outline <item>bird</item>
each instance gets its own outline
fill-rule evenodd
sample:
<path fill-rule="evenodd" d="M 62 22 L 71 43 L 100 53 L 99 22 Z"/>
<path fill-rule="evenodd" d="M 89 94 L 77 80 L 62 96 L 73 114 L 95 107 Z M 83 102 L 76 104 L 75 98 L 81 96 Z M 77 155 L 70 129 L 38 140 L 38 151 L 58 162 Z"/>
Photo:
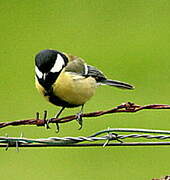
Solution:
<path fill-rule="evenodd" d="M 115 80 L 111 80 L 106 77 L 103 73 L 95 67 L 87 64 L 81 57 L 76 56 L 55 50 L 51 49 L 45 49 L 37 53 L 35 57 L 35 85 L 41 95 L 45 97 L 45 99 L 54 105 L 61 107 L 60 111 L 56 114 L 55 118 L 59 117 L 65 108 L 70 108 L 81 107 L 80 112 L 76 115 L 78 123 L 80 124 L 80 130 L 82 127 L 82 116 L 84 105 L 95 93 L 97 87 L 101 85 L 107 85 L 124 89 L 134 89 L 134 86 L 127 83 Z M 60 128 L 56 122 L 58 132 Z"/>

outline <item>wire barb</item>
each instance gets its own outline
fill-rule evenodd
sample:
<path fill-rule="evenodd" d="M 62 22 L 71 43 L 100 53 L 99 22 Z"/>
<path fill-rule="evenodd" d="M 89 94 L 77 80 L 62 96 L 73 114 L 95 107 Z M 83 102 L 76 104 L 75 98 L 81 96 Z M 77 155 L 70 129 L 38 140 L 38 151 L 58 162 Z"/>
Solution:
<path fill-rule="evenodd" d="M 110 133 L 110 128 L 108 128 L 107 134 L 108 138 L 104 144 L 103 143 L 103 147 L 104 147 L 109 144 L 110 141 L 112 140 L 116 140 L 121 143 L 122 143 L 124 142 L 120 140 L 118 136 L 118 134 L 111 132 Z"/>

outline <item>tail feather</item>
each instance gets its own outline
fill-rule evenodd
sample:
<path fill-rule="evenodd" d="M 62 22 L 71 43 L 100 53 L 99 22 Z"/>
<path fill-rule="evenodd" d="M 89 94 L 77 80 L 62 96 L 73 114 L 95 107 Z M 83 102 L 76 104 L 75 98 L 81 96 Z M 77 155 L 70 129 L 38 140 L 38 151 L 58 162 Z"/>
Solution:
<path fill-rule="evenodd" d="M 115 80 L 110 80 L 106 79 L 104 80 L 103 80 L 99 83 L 106 85 L 113 86 L 124 89 L 134 89 L 134 86 L 131 85 L 127 83 L 122 82 Z"/>

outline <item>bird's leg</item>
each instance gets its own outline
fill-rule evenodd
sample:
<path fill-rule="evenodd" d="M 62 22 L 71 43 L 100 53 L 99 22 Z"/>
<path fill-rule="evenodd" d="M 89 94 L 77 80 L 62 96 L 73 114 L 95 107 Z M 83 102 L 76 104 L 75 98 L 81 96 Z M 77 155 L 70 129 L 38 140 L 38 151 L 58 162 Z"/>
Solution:
<path fill-rule="evenodd" d="M 80 112 L 76 114 L 76 119 L 80 126 L 79 130 L 82 129 L 83 125 L 83 121 L 82 117 L 84 105 L 82 105 L 81 108 Z"/>
<path fill-rule="evenodd" d="M 59 112 L 55 115 L 55 118 L 59 118 L 60 114 L 62 113 L 65 108 L 66 107 L 62 107 Z M 59 130 L 59 125 L 60 124 L 56 123 L 56 131 L 58 134 Z"/>

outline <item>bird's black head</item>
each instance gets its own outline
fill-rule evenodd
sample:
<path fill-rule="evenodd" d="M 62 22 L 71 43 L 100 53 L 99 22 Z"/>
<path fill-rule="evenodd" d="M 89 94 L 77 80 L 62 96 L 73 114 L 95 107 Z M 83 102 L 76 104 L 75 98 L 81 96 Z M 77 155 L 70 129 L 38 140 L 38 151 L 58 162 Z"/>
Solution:
<path fill-rule="evenodd" d="M 50 50 L 46 49 L 48 50 L 43 50 L 38 53 L 35 58 L 35 64 L 38 69 L 43 73 L 46 73 L 50 71 L 54 65 L 56 60 L 57 60 L 58 52 L 59 51 L 54 50 Z"/>
<path fill-rule="evenodd" d="M 65 67 L 68 62 L 68 59 L 63 53 L 59 52 L 60 51 L 45 49 L 47 50 L 43 50 L 38 53 L 35 57 L 35 63 L 36 69 L 39 74 L 49 73 L 49 72 L 53 73 L 60 72 L 63 68 L 64 67 Z"/>
<path fill-rule="evenodd" d="M 55 81 L 62 70 L 67 64 L 68 62 L 68 58 L 62 53 L 55 50 L 51 50 L 47 49 L 48 50 L 43 50 L 38 53 L 35 58 L 35 68 L 36 76 L 39 82 L 42 86 L 46 87 L 46 88 L 51 86 Z"/>

